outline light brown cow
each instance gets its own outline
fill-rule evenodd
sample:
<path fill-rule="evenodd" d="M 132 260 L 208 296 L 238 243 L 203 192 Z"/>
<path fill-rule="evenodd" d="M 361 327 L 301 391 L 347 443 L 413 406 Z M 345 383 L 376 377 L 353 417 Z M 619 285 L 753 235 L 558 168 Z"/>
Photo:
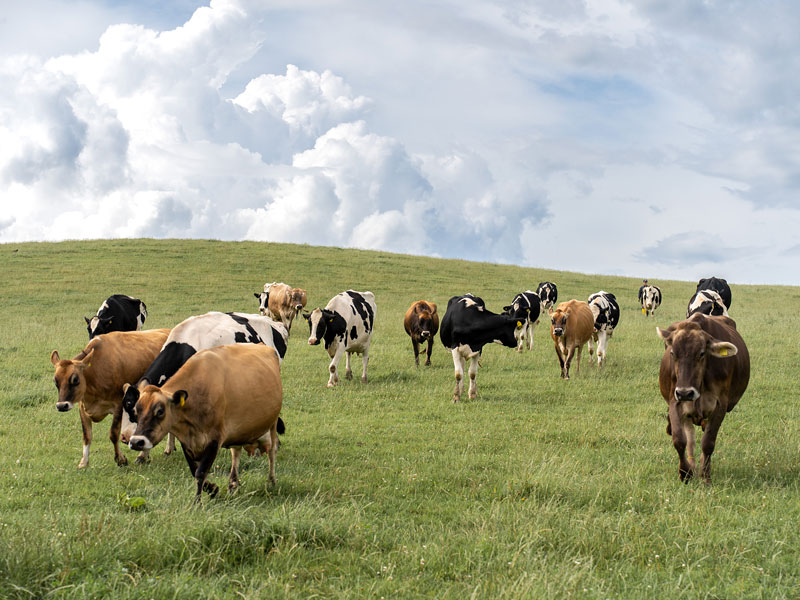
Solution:
<path fill-rule="evenodd" d="M 275 484 L 275 461 L 278 442 L 278 419 L 282 405 L 282 390 L 279 358 L 274 348 L 261 344 L 235 344 L 206 349 L 192 356 L 161 388 L 149 385 L 142 389 L 135 408 L 139 423 L 129 443 L 132 449 L 143 450 L 154 447 L 170 431 L 180 440 L 191 473 L 197 480 L 197 501 L 204 489 L 213 497 L 218 493 L 218 486 L 205 480 L 221 446 L 230 449 L 233 457 L 228 489 L 233 492 L 238 486 L 239 459 L 243 447 L 263 449 L 269 456 L 269 480 Z"/>
<path fill-rule="evenodd" d="M 55 368 L 54 382 L 58 390 L 57 410 L 67 412 L 78 403 L 83 435 L 83 453 L 78 468 L 86 468 L 89 463 L 89 452 L 92 439 L 92 423 L 101 421 L 109 414 L 113 415 L 110 433 L 116 463 L 121 466 L 127 464 L 127 458 L 120 453 L 118 444 L 123 414 L 122 400 L 124 384 L 138 380 L 158 354 L 169 333 L 169 328 L 143 331 L 113 332 L 94 337 L 80 354 L 70 360 L 62 360 L 57 350 L 53 350 L 50 359 Z"/>
<path fill-rule="evenodd" d="M 419 353 L 420 345 L 428 341 L 426 366 L 431 365 L 431 357 L 434 340 L 439 328 L 439 317 L 437 311 L 437 305 L 434 303 L 420 300 L 413 303 L 407 311 L 404 318 L 404 327 L 407 334 L 411 337 L 416 366 L 419 367 Z"/>
<path fill-rule="evenodd" d="M 580 372 L 580 362 L 583 346 L 591 339 L 594 329 L 594 316 L 587 302 L 574 299 L 560 303 L 555 310 L 550 310 L 551 322 L 551 336 L 554 342 L 556 352 L 561 368 L 561 377 L 569 380 L 569 367 L 577 350 L 577 358 L 576 373 Z"/>
<path fill-rule="evenodd" d="M 706 484 L 711 481 L 710 463 L 718 432 L 725 415 L 732 410 L 747 388 L 750 372 L 750 362 L 748 350 L 732 319 L 724 316 L 708 316 L 698 313 L 683 321 L 675 323 L 665 330 L 656 328 L 658 334 L 666 343 L 661 363 L 659 379 L 660 392 L 668 404 L 669 423 L 667 428 L 679 457 L 679 477 L 686 483 L 694 473 L 695 425 L 702 426 L 701 455 L 702 475 Z"/>
<path fill-rule="evenodd" d="M 273 282 L 265 284 L 263 292 L 253 294 L 259 301 L 260 314 L 281 322 L 290 330 L 292 322 L 297 315 L 307 304 L 307 292 L 300 288 L 293 288 L 284 283 Z"/>

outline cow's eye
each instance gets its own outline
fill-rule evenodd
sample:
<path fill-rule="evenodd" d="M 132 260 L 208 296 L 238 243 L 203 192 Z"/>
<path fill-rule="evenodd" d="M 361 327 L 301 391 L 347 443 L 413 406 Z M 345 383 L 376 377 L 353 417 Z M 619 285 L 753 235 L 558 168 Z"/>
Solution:
<path fill-rule="evenodd" d="M 72 386 L 77 386 L 79 382 L 79 378 L 77 374 L 73 374 L 69 379 L 69 384 Z"/>
<path fill-rule="evenodd" d="M 156 417 L 160 418 L 164 416 L 164 409 L 161 405 L 155 409 L 154 413 Z"/>
<path fill-rule="evenodd" d="M 673 350 L 670 350 L 670 356 L 673 358 L 675 358 L 675 354 Z"/>
<path fill-rule="evenodd" d="M 698 358 L 700 359 L 704 358 L 705 354 L 705 350 L 701 350 Z"/>

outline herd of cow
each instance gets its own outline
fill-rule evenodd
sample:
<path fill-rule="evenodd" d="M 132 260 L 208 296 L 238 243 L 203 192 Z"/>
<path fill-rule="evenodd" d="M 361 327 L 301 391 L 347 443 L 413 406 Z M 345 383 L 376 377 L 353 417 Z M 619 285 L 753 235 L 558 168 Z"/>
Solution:
<path fill-rule="evenodd" d="M 78 404 L 83 434 L 83 454 L 78 468 L 88 467 L 93 424 L 112 414 L 110 436 L 117 465 L 128 464 L 119 447 L 120 440 L 139 452 L 136 462 L 145 462 L 152 448 L 167 436 L 167 455 L 174 450 L 177 437 L 197 486 L 196 499 L 205 491 L 215 497 L 219 488 L 206 478 L 220 448 L 231 449 L 230 491 L 237 489 L 240 452 L 268 454 L 270 482 L 274 483 L 278 434 L 283 434 L 281 365 L 293 321 L 307 305 L 306 291 L 275 282 L 254 295 L 259 299 L 259 314 L 210 312 L 188 318 L 171 329 L 141 330 L 148 313 L 142 300 L 115 294 L 103 303 L 94 317 L 86 319 L 90 342 L 71 360 L 62 359 L 55 349 L 51 355 L 58 395 L 57 410 L 66 412 Z M 469 359 L 469 399 L 477 396 L 476 378 L 483 346 L 493 342 L 521 351 L 533 348 L 533 331 L 546 310 L 562 378 L 568 379 L 571 362 L 576 356 L 578 372 L 583 345 L 588 345 L 591 363 L 596 353 L 598 367 L 605 361 L 609 339 L 620 320 L 620 308 L 615 295 L 601 290 L 584 301 L 573 299 L 556 305 L 558 293 L 556 284 L 542 281 L 536 289 L 518 293 L 500 314 L 489 311 L 481 298 L 470 294 L 451 297 L 440 326 L 436 303 L 422 300 L 413 303 L 404 316 L 404 326 L 411 340 L 417 367 L 421 345 L 427 342 L 428 366 L 436 333 L 451 352 L 455 369 L 454 403 L 461 400 L 466 363 Z M 660 390 L 668 405 L 668 430 L 679 457 L 679 477 L 686 482 L 694 473 L 694 425 L 702 426 L 702 477 L 710 483 L 710 460 L 722 419 L 737 403 L 749 382 L 749 353 L 729 316 L 732 293 L 725 279 L 701 279 L 687 307 L 687 319 L 656 331 L 666 344 L 659 375 Z M 351 354 L 361 354 L 363 363 L 361 382 L 366 382 L 369 348 L 377 310 L 373 293 L 348 290 L 333 297 L 325 307 L 302 313 L 309 326 L 309 345 L 323 344 L 330 357 L 328 387 L 338 385 L 338 362 L 346 355 L 345 378 L 351 379 Z M 650 317 L 662 302 L 661 290 L 645 281 L 638 292 L 643 315 Z"/>

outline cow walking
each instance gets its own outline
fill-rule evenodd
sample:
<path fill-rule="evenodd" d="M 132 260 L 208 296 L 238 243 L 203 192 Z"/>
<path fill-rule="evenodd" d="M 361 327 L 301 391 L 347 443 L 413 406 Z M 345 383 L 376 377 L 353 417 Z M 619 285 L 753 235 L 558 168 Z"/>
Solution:
<path fill-rule="evenodd" d="M 264 316 L 269 316 L 273 319 L 282 323 L 290 331 L 293 320 L 306 305 L 307 301 L 307 292 L 300 288 L 293 288 L 284 283 L 273 282 L 265 284 L 263 292 L 254 293 L 255 297 L 259 299 L 259 313 Z"/>
<path fill-rule="evenodd" d="M 696 313 L 700 313 L 711 316 L 729 316 L 723 300 L 719 293 L 713 290 L 707 289 L 695 293 L 691 298 L 687 307 L 687 318 Z"/>
<path fill-rule="evenodd" d="M 137 427 L 129 443 L 132 449 L 144 451 L 153 447 L 170 431 L 179 439 L 190 470 L 197 483 L 196 501 L 204 490 L 212 497 L 216 496 L 219 487 L 206 479 L 220 448 L 231 448 L 232 465 L 229 480 L 229 491 L 234 492 L 239 486 L 239 463 L 242 447 L 251 446 L 265 449 L 269 457 L 269 481 L 276 484 L 275 467 L 279 413 L 282 407 L 282 390 L 279 358 L 275 349 L 262 344 L 234 344 L 203 350 L 194 355 L 161 387 L 147 385 L 137 399 L 136 411 L 139 416 Z"/>
<path fill-rule="evenodd" d="M 731 290 L 726 280 L 722 278 L 712 277 L 708 278 L 704 278 L 699 280 L 696 290 L 696 292 L 700 292 L 704 290 L 710 290 L 716 292 L 720 297 L 727 310 L 730 310 L 732 298 Z"/>
<path fill-rule="evenodd" d="M 127 295 L 115 294 L 106 299 L 92 318 L 84 317 L 86 322 L 90 340 L 99 335 L 115 331 L 140 331 L 147 316 L 147 311 L 145 303 L 139 299 Z"/>
<path fill-rule="evenodd" d="M 506 314 L 496 314 L 487 310 L 482 299 L 470 294 L 450 298 L 440 331 L 440 338 L 444 346 L 452 351 L 455 372 L 456 386 L 454 390 L 453 402 L 459 402 L 463 391 L 463 382 L 466 360 L 470 360 L 469 371 L 470 382 L 468 396 L 472 400 L 477 397 L 477 386 L 476 381 L 480 358 L 484 345 L 494 342 L 512 348 L 517 346 L 516 330 L 522 327 L 522 320 Z"/>
<path fill-rule="evenodd" d="M 594 317 L 594 326 L 592 336 L 588 343 L 588 347 L 590 355 L 590 364 L 593 360 L 593 345 L 597 344 L 597 363 L 599 368 L 606 359 L 608 341 L 619 323 L 620 315 L 620 308 L 614 294 L 603 291 L 590 295 L 587 301 Z"/>
<path fill-rule="evenodd" d="M 642 312 L 646 317 L 652 315 L 662 302 L 662 296 L 660 288 L 652 285 L 648 285 L 647 280 L 644 280 L 642 285 L 639 289 L 638 295 L 639 301 L 642 307 Z"/>
<path fill-rule="evenodd" d="M 551 310 L 557 301 L 558 293 L 556 284 L 552 282 L 540 282 L 536 290 L 536 294 L 539 296 L 541 304 L 540 308 L 542 312 Z"/>
<path fill-rule="evenodd" d="M 324 309 L 316 308 L 310 313 L 303 314 L 310 327 L 309 345 L 317 345 L 324 341 L 324 346 L 331 358 L 329 369 L 330 374 L 327 387 L 333 387 L 338 384 L 338 365 L 343 354 L 346 354 L 346 379 L 352 379 L 351 356 L 354 352 L 362 355 L 363 367 L 361 381 L 367 383 L 367 367 L 369 350 L 376 312 L 374 294 L 368 291 L 362 292 L 347 290 L 336 295 L 327 304 Z"/>
<path fill-rule="evenodd" d="M 560 303 L 555 310 L 550 312 L 551 320 L 551 336 L 554 342 L 555 349 L 561 368 L 561 377 L 569 380 L 569 371 L 571 362 L 577 351 L 576 373 L 579 373 L 581 356 L 583 347 L 591 338 L 594 330 L 594 316 L 587 302 L 572 300 Z"/>
<path fill-rule="evenodd" d="M 71 360 L 61 359 L 57 350 L 53 350 L 50 359 L 55 368 L 54 382 L 58 392 L 57 410 L 65 413 L 78 404 L 83 437 L 83 452 L 78 468 L 88 467 L 90 446 L 92 439 L 92 423 L 101 422 L 107 415 L 112 414 L 110 439 L 114 448 L 115 462 L 121 466 L 127 464 L 127 458 L 120 453 L 118 445 L 123 413 L 122 393 L 123 385 L 139 378 L 158 353 L 169 333 L 167 328 L 145 331 L 113 332 L 94 337 L 83 350 Z"/>
<path fill-rule="evenodd" d="M 517 339 L 517 351 L 522 352 L 526 342 L 529 350 L 533 350 L 534 340 L 534 333 L 535 327 L 538 322 L 541 309 L 541 302 L 540 298 L 536 292 L 528 290 L 515 296 L 511 304 L 503 308 L 503 313 L 508 315 L 522 322 L 522 327 L 515 329 L 515 336 Z"/>
<path fill-rule="evenodd" d="M 439 329 L 439 317 L 437 311 L 437 305 L 434 303 L 420 300 L 413 303 L 407 311 L 404 317 L 404 327 L 406 332 L 411 338 L 415 361 L 416 366 L 419 367 L 419 354 L 420 346 L 427 341 L 427 358 L 424 366 L 429 366 L 431 363 L 431 355 L 435 336 Z"/>

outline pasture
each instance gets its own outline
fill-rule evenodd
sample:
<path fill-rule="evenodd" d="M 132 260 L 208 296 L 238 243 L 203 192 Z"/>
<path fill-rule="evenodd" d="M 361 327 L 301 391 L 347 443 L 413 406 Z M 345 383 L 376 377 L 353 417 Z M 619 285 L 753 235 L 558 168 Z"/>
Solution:
<path fill-rule="evenodd" d="M 658 367 L 663 348 L 654 328 L 682 319 L 695 283 L 649 279 L 663 291 L 664 302 L 647 320 L 637 304 L 638 279 L 296 245 L 165 240 L 117 240 L 0 246 L 0 598 L 800 598 L 800 442 L 796 396 L 799 287 L 732 285 L 732 315 L 751 352 L 752 375 L 748 391 L 722 425 L 713 462 L 713 485 L 678 482 L 677 457 L 666 431 L 666 405 L 658 391 Z M 283 370 L 285 434 L 277 458 L 277 486 L 269 487 L 266 457 L 243 457 L 240 492 L 228 496 L 229 452 L 221 451 L 209 478 L 222 486 L 218 498 L 193 506 L 194 484 L 181 452 L 165 458 L 161 443 L 147 465 L 116 466 L 107 437 L 111 418 L 95 425 L 90 467 L 78 472 L 81 441 L 78 412 L 57 413 L 50 351 L 74 357 L 89 341 L 84 321 L 110 293 L 132 294 L 148 303 L 146 328 L 171 327 L 188 316 L 212 310 L 258 312 L 253 294 L 274 279 L 307 289 L 310 310 L 346 288 L 375 292 L 377 313 L 366 386 L 355 379 L 326 390 L 328 357 L 323 348 L 307 346 L 308 327 L 302 318 L 294 323 Z M 416 368 L 402 315 L 414 299 L 435 301 L 443 315 L 449 296 L 470 291 L 496 312 L 516 294 L 544 280 L 557 282 L 560 301 L 602 290 L 615 293 L 623 312 L 602 372 L 590 365 L 585 351 L 579 375 L 573 362 L 571 381 L 561 381 L 546 317 L 536 327 L 534 351 L 521 353 L 495 345 L 486 346 L 478 379 L 478 399 L 453 405 L 453 361 L 437 339 L 430 367 Z"/>

